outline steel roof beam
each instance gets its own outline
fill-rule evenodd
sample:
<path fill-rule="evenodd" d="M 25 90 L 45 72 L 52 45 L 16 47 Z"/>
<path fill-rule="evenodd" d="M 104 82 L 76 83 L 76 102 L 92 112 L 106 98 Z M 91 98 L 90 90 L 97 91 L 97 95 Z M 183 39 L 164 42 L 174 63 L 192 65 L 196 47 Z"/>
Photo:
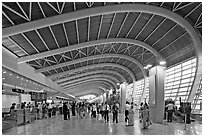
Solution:
<path fill-rule="evenodd" d="M 19 58 L 18 61 L 18 63 L 22 63 L 37 59 L 49 56 L 58 54 L 63 53 L 66 51 L 70 51 L 80 49 L 87 47 L 93 46 L 95 45 L 99 45 L 111 43 L 123 43 L 132 44 L 143 47 L 144 48 L 150 51 L 157 57 L 162 59 L 162 57 L 159 53 L 158 51 L 157 51 L 153 48 L 147 44 L 143 42 L 137 40 L 125 38 L 107 38 L 109 39 L 104 39 L 92 41 L 76 44 L 71 46 L 67 46 L 62 48 L 57 49 L 44 52 L 28 56 Z"/>
<path fill-rule="evenodd" d="M 46 77 L 47 78 L 54 78 L 68 74 L 74 73 L 80 71 L 84 71 L 82 70 L 87 69 L 97 67 L 101 67 L 108 66 L 120 68 L 124 70 L 129 73 L 129 74 L 134 81 L 136 81 L 136 79 L 132 71 L 131 71 L 127 68 L 121 65 L 112 63 L 102 63 L 98 64 L 90 65 L 80 68 L 79 68 L 72 70 L 63 72 L 56 74 L 51 75 Z"/>
<path fill-rule="evenodd" d="M 107 73 L 114 74 L 118 76 L 122 79 L 122 82 L 126 82 L 127 84 L 127 81 L 123 75 L 117 72 L 109 70 L 100 70 L 96 71 L 92 71 L 84 73 L 69 77 L 61 79 L 54 81 L 55 82 L 59 83 L 60 82 L 68 80 L 77 78 L 92 74 L 103 73 Z"/>
<path fill-rule="evenodd" d="M 85 95 L 89 94 L 93 94 L 97 96 L 102 95 L 100 94 L 104 92 L 104 90 L 100 88 L 96 88 L 98 89 L 92 89 L 81 92 L 78 92 L 78 94 L 76 93 L 71 95 L 76 96 L 78 96 L 76 97 Z"/>
<path fill-rule="evenodd" d="M 79 82 L 80 81 L 87 80 L 85 79 L 99 78 L 106 78 L 112 80 L 115 84 L 120 82 L 119 81 L 119 80 L 112 76 L 108 75 L 90 75 L 92 76 L 88 76 L 78 79 L 67 82 L 63 82 L 63 83 L 57 85 L 61 85 L 61 87 L 63 87 L 70 84 Z"/>
<path fill-rule="evenodd" d="M 35 70 L 36 73 L 44 72 L 50 70 L 62 67 L 73 64 L 79 63 L 84 61 L 96 59 L 103 58 L 114 57 L 118 58 L 122 58 L 130 61 L 137 65 L 141 70 L 141 72 L 142 70 L 145 76 L 145 72 L 142 64 L 137 60 L 136 60 L 133 58 L 129 56 L 120 54 L 98 54 L 100 55 L 95 55 L 82 58 L 76 59 L 72 61 L 62 63 L 58 64 L 43 68 Z"/>
<path fill-rule="evenodd" d="M 106 89 L 110 89 L 111 86 L 108 84 L 104 82 L 98 82 L 100 81 L 96 82 L 88 82 L 82 83 L 72 87 L 68 88 L 65 89 L 70 91 L 67 91 L 70 92 L 72 90 L 79 88 L 82 88 L 88 86 L 96 86 L 100 87 L 100 86 Z"/>
<path fill-rule="evenodd" d="M 108 87 L 109 90 L 111 86 L 112 87 L 114 86 L 110 85 L 112 84 L 107 81 L 99 80 L 93 80 L 95 81 L 91 80 L 93 81 L 87 81 L 79 82 L 71 86 L 70 86 L 63 88 L 67 90 L 68 89 L 72 89 L 80 86 L 92 84 L 102 84 L 107 87 Z"/>
<path fill-rule="evenodd" d="M 117 89 L 116 82 L 115 84 L 112 80 L 105 78 L 100 78 L 96 77 L 98 78 L 87 79 L 82 81 L 79 81 L 73 84 L 68 85 L 64 88 L 68 88 L 76 85 L 79 84 L 87 82 L 100 81 L 104 81 L 108 82 L 111 86 L 111 88 L 116 89 Z"/>
<path fill-rule="evenodd" d="M 77 92 L 82 91 L 82 92 L 90 89 L 95 89 L 99 88 L 104 89 L 104 92 L 107 88 L 105 86 L 101 85 L 90 85 L 86 86 L 80 87 L 73 89 L 68 89 L 70 90 L 66 93 L 72 94 Z"/>

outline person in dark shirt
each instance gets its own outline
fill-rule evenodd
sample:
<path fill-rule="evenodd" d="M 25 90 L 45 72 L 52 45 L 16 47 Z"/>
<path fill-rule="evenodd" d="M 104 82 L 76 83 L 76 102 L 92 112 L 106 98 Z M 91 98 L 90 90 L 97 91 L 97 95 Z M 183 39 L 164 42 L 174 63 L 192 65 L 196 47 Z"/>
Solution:
<path fill-rule="evenodd" d="M 11 114 L 11 111 L 15 109 L 15 105 L 17 104 L 13 103 L 11 107 L 10 108 L 9 114 L 10 112 Z"/>
<path fill-rule="evenodd" d="M 68 109 L 66 101 L 63 105 L 63 108 L 64 120 L 68 120 L 67 117 Z"/>

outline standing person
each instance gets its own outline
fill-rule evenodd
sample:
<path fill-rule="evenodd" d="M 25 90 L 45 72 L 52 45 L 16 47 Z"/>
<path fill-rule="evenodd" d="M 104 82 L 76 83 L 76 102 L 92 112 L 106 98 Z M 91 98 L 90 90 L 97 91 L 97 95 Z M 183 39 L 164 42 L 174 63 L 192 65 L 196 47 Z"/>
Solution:
<path fill-rule="evenodd" d="M 67 102 L 67 111 L 68 119 L 70 119 L 70 114 L 71 106 L 69 102 Z"/>
<path fill-rule="evenodd" d="M 99 116 L 100 112 L 100 106 L 97 102 L 96 106 L 97 110 L 97 118 Z"/>
<path fill-rule="evenodd" d="M 96 118 L 97 106 L 96 108 L 95 102 L 92 107 L 93 109 L 93 118 Z"/>
<path fill-rule="evenodd" d="M 150 119 L 149 108 L 147 104 L 148 103 L 145 103 L 142 111 L 142 119 L 143 125 L 143 129 L 148 129 L 148 128 L 150 124 L 149 125 Z"/>
<path fill-rule="evenodd" d="M 103 102 L 100 107 L 100 113 L 103 120 L 104 118 L 104 113 L 105 107 Z"/>
<path fill-rule="evenodd" d="M 167 122 L 172 122 L 172 120 L 174 109 L 174 104 L 171 102 L 164 107 L 167 107 L 168 116 L 167 117 Z"/>
<path fill-rule="evenodd" d="M 130 106 L 128 101 L 126 101 L 125 110 L 125 119 L 126 125 L 128 125 L 129 119 L 129 114 Z"/>
<path fill-rule="evenodd" d="M 38 113 L 38 117 L 36 118 L 40 119 L 41 118 L 42 108 L 42 103 L 38 103 L 38 107 L 37 111 L 38 109 L 37 115 Z"/>
<path fill-rule="evenodd" d="M 114 103 L 112 108 L 113 114 L 113 124 L 116 120 L 116 123 L 118 123 L 118 112 L 119 108 L 117 104 L 116 106 L 116 103 Z"/>
<path fill-rule="evenodd" d="M 52 106 L 49 102 L 48 107 L 48 116 L 51 117 L 52 115 Z"/>
<path fill-rule="evenodd" d="M 187 104 L 184 110 L 185 110 L 186 118 L 186 122 L 187 124 L 191 124 L 190 116 L 191 112 L 191 108 L 190 104 Z"/>
<path fill-rule="evenodd" d="M 75 113 L 75 108 L 76 102 L 73 102 L 72 105 L 72 116 L 73 116 L 77 115 Z"/>
<path fill-rule="evenodd" d="M 79 118 L 80 116 L 82 120 L 82 104 L 83 103 L 79 102 L 79 107 L 78 105 L 79 109 L 78 107 L 79 111 Z"/>
<path fill-rule="evenodd" d="M 59 111 L 61 116 L 62 114 L 62 109 L 63 105 L 61 101 L 60 103 L 59 106 Z"/>
<path fill-rule="evenodd" d="M 65 101 L 63 105 L 63 110 L 64 120 L 67 120 L 67 113 L 68 109 L 67 111 L 67 105 Z"/>
<path fill-rule="evenodd" d="M 42 108 L 42 114 L 43 114 L 42 118 L 47 118 L 47 104 L 45 103 L 43 103 Z"/>
<path fill-rule="evenodd" d="M 109 114 L 110 108 L 108 104 L 107 103 L 106 101 L 105 103 L 105 110 L 104 114 L 105 112 L 104 116 L 105 122 L 107 122 L 108 124 L 109 120 Z"/>
<path fill-rule="evenodd" d="M 132 104 L 129 111 L 129 121 L 128 126 L 133 126 L 134 124 L 134 109 L 132 108 L 134 108 Z"/>
<path fill-rule="evenodd" d="M 23 102 L 21 102 L 21 109 L 24 109 L 25 107 L 25 103 Z"/>

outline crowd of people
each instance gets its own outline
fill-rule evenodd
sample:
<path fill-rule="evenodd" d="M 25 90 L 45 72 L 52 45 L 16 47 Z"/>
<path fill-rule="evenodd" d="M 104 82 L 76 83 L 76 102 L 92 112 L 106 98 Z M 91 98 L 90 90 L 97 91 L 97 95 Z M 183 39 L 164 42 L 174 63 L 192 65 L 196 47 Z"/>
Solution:
<path fill-rule="evenodd" d="M 37 108 L 37 118 L 46 118 L 51 117 L 57 115 L 63 115 L 63 120 L 67 120 L 71 119 L 71 116 L 75 116 L 81 119 L 84 117 L 89 117 L 89 116 L 93 119 L 99 119 L 100 116 L 104 123 L 109 123 L 110 117 L 109 119 L 111 112 L 112 114 L 112 122 L 114 123 L 118 123 L 119 121 L 118 117 L 119 111 L 120 106 L 119 103 L 114 103 L 110 106 L 107 102 L 99 104 L 100 103 L 91 103 L 79 102 L 71 101 L 69 102 L 65 102 L 53 103 L 55 102 L 49 103 L 45 102 L 39 103 L 36 104 L 35 108 Z M 147 103 L 145 102 L 146 103 L 141 103 L 139 111 L 139 117 L 144 129 L 145 129 L 149 128 L 147 127 L 152 124 L 150 117 L 149 108 Z M 124 112 L 126 126 L 134 126 L 134 114 L 135 112 L 133 103 L 126 102 L 126 104 L 124 110 L 120 110 Z M 28 103 L 27 104 L 22 102 L 20 107 L 21 109 L 28 108 L 32 111 L 31 109 L 34 107 L 32 104 Z M 9 109 L 14 109 L 15 104 L 12 104 L 12 107 Z"/>

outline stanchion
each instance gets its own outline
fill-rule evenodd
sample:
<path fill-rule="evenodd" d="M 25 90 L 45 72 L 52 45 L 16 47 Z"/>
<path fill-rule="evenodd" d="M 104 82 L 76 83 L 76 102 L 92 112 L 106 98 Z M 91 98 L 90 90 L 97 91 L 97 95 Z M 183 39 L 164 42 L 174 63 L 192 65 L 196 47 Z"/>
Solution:
<path fill-rule="evenodd" d="M 186 121 L 187 115 L 185 113 L 184 118 L 184 130 L 187 130 L 186 125 Z"/>

